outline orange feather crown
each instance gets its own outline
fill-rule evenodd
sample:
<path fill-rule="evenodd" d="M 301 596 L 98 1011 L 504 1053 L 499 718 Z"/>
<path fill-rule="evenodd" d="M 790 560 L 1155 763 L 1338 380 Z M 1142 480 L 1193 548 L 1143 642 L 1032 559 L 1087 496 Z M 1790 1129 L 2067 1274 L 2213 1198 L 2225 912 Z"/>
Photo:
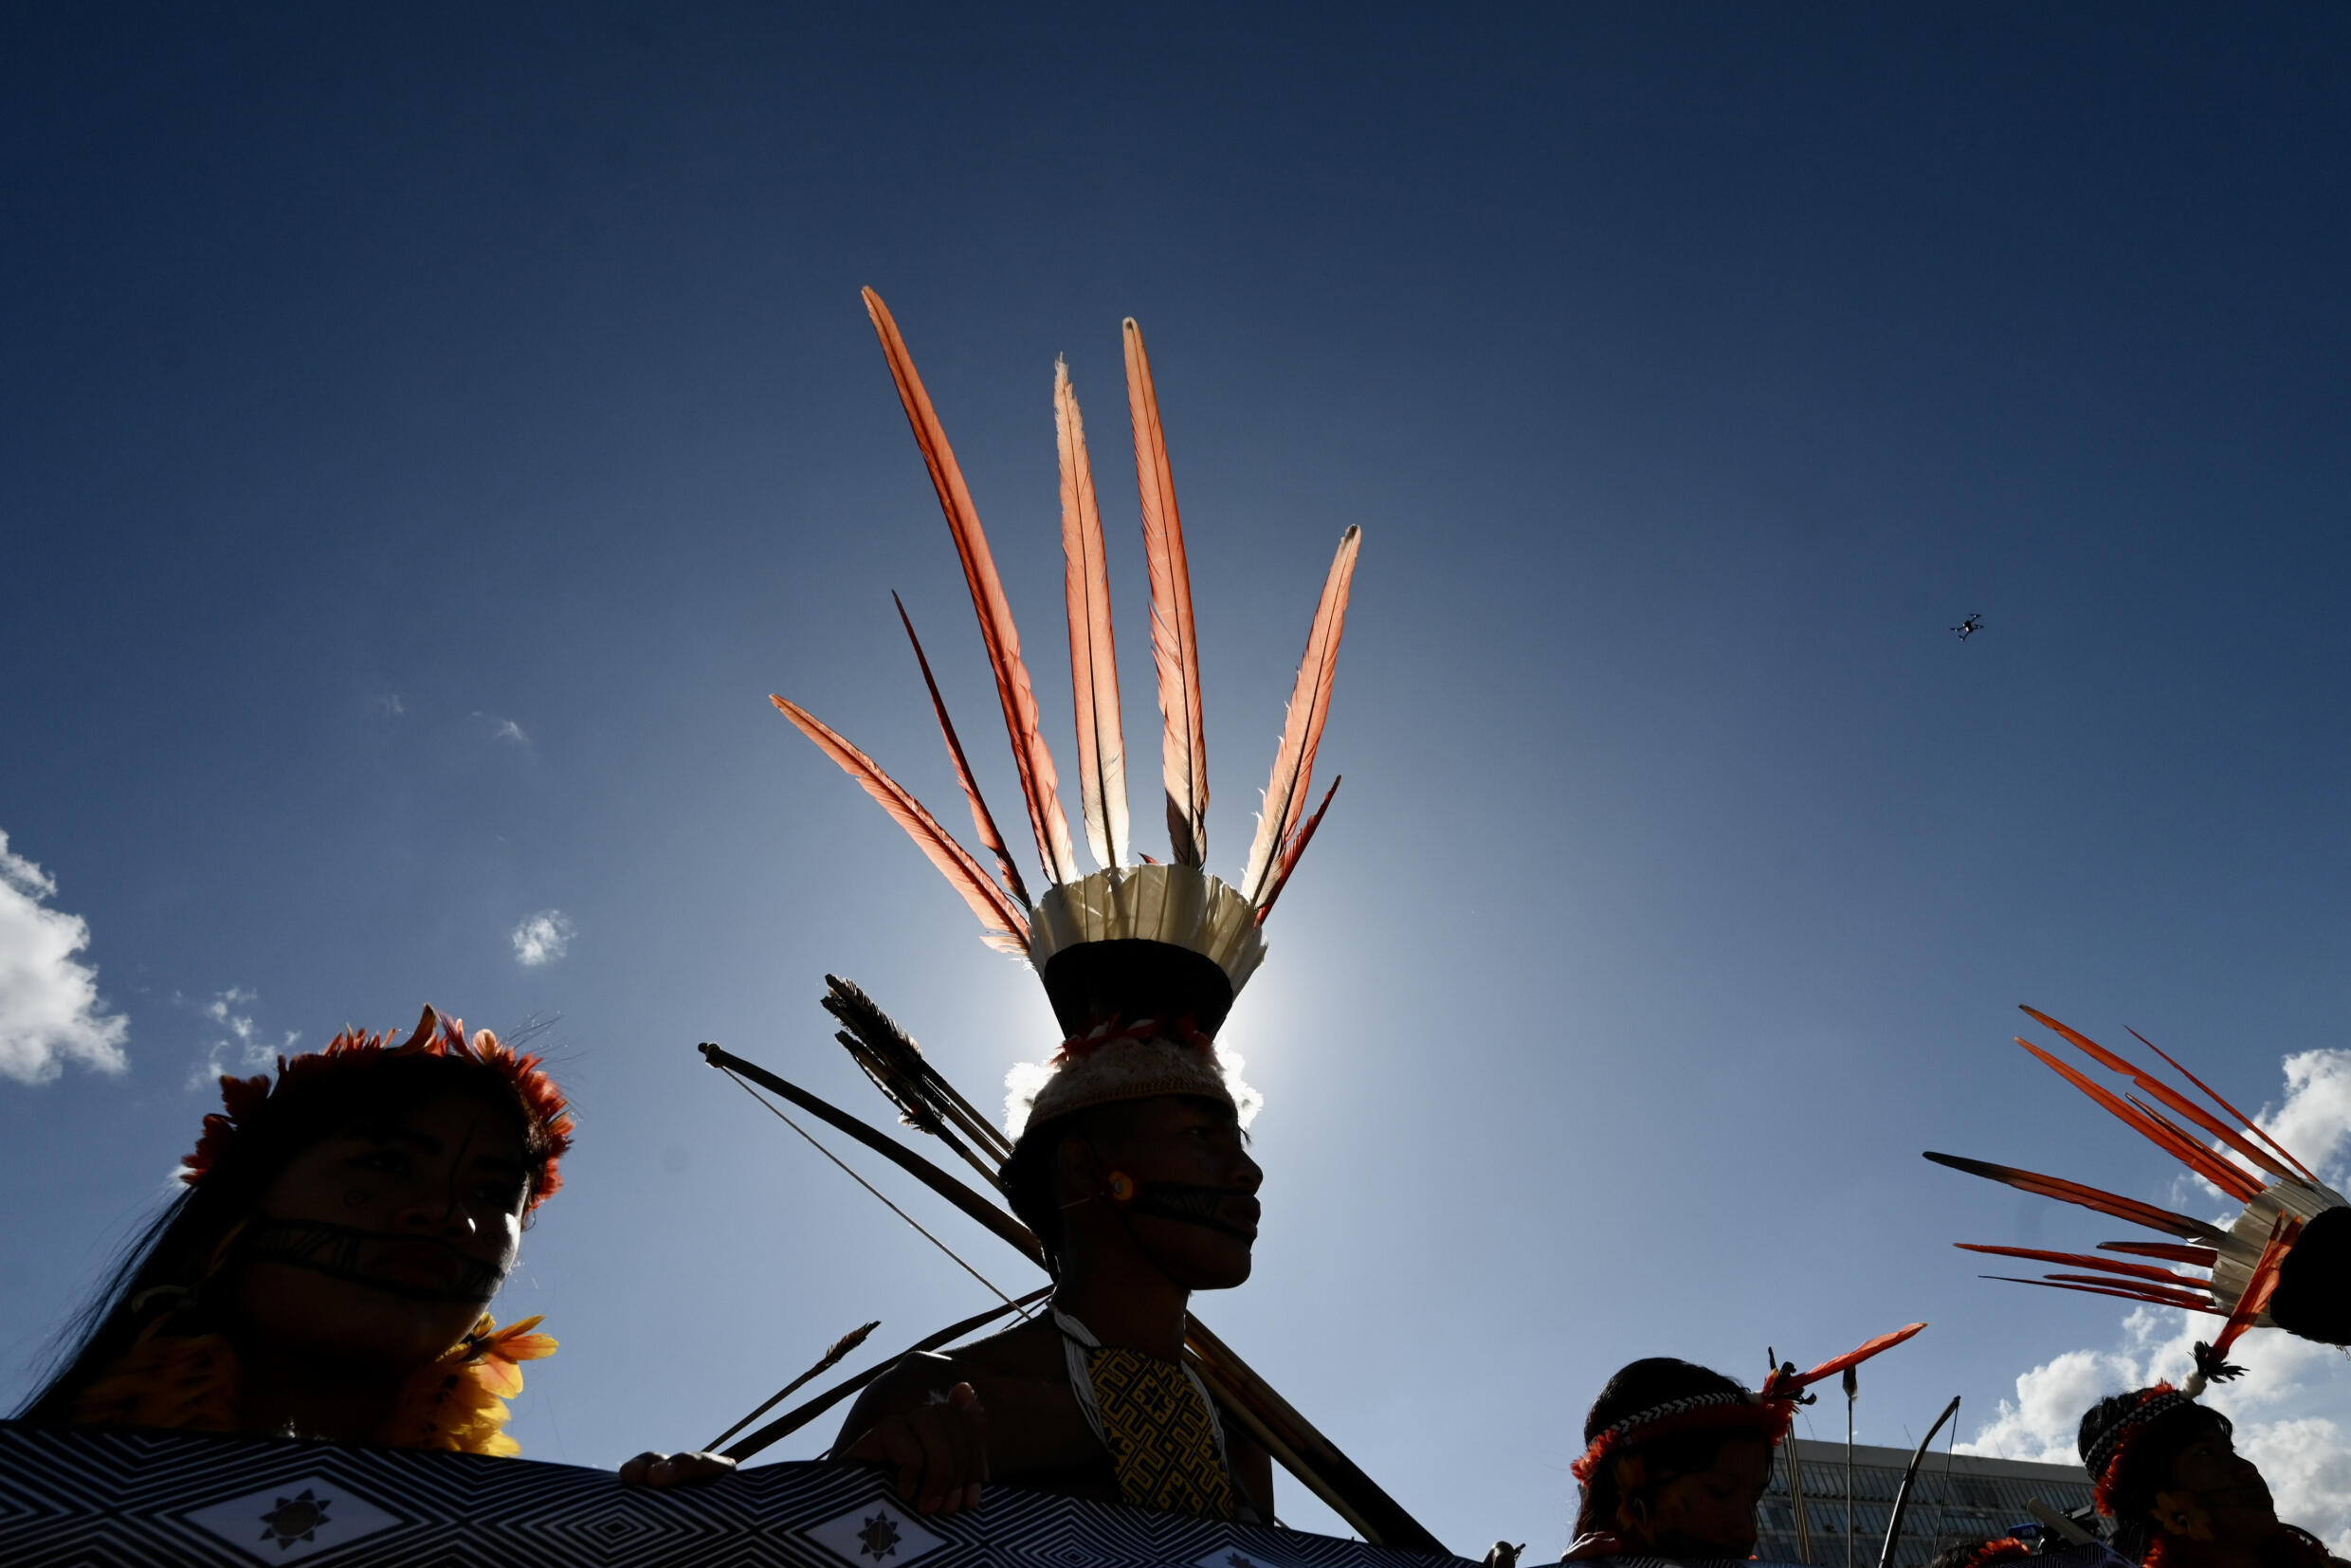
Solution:
<path fill-rule="evenodd" d="M 206 1115 L 197 1146 L 183 1161 L 178 1177 L 192 1187 L 202 1183 L 255 1128 L 272 1121 L 305 1087 L 403 1060 L 444 1059 L 475 1067 L 503 1085 L 512 1094 L 541 1155 L 532 1177 L 528 1209 L 535 1209 L 560 1189 L 559 1159 L 571 1147 L 574 1126 L 564 1097 L 536 1055 L 516 1053 L 484 1029 L 468 1040 L 462 1022 L 427 1006 L 414 1032 L 398 1046 L 388 1044 L 389 1035 L 344 1030 L 320 1050 L 279 1059 L 278 1076 L 221 1077 L 224 1111 Z"/>
<path fill-rule="evenodd" d="M 1722 1391 L 1673 1399 L 1625 1417 L 1594 1434 L 1584 1454 L 1571 1466 L 1571 1474 L 1580 1485 L 1587 1482 L 1612 1455 L 1670 1436 L 1700 1431 L 1754 1433 L 1776 1446 L 1787 1435 L 1797 1404 L 1810 1402 L 1803 1391 L 1812 1384 L 1839 1374 L 1915 1336 L 1928 1325 L 1918 1322 L 1868 1341 L 1802 1374 L 1795 1373 L 1792 1365 L 1773 1370 L 1759 1393 Z"/>
<path fill-rule="evenodd" d="M 2034 1008 L 2020 1010 L 2136 1092 L 2117 1093 L 2043 1047 L 2018 1036 L 2015 1043 L 2104 1109 L 2245 1207 L 2226 1227 L 2069 1179 L 1933 1151 L 1924 1158 L 1945 1166 L 2126 1221 L 2173 1240 L 2102 1242 L 2098 1252 L 2125 1254 L 2125 1258 L 1986 1244 L 1959 1244 L 1964 1250 L 2063 1266 L 2067 1270 L 2038 1277 L 1986 1276 L 2005 1282 L 2041 1285 L 2187 1310 L 2225 1320 L 2211 1342 L 2196 1345 L 2196 1370 L 2183 1390 L 2190 1396 L 2240 1372 L 2225 1359 L 2233 1343 L 2250 1329 L 2278 1325 L 2269 1311 L 2286 1264 L 2307 1223 L 2345 1206 L 2345 1200 L 2279 1141 L 2172 1056 L 2132 1030 L 2137 1039 L 2204 1097 L 2198 1100 L 2165 1078 Z"/>
<path fill-rule="evenodd" d="M 2199 1409 L 2193 1396 L 2165 1380 L 2141 1392 L 2136 1405 L 2121 1415 L 2095 1440 L 2083 1460 L 2094 1483 L 2094 1504 L 2100 1513 L 2109 1518 L 2116 1517 L 2118 1498 L 2135 1450 L 2155 1424 L 2184 1410 Z"/>
<path fill-rule="evenodd" d="M 1066 1039 L 1088 1039 L 1108 1023 L 1107 1049 L 1072 1051 L 1015 1069 L 1007 1113 L 1015 1130 L 1028 1118 L 1030 1098 L 1050 1080 L 1084 1101 L 1144 1098 L 1198 1054 L 1184 1041 L 1131 1032 L 1140 1020 L 1183 1018 L 1211 1037 L 1266 953 L 1261 927 L 1320 824 L 1331 793 L 1310 811 L 1314 765 L 1327 717 L 1360 533 L 1345 529 L 1319 595 L 1266 792 L 1257 833 L 1238 880 L 1230 884 L 1206 871 L 1208 788 L 1197 647 L 1186 547 L 1156 390 L 1139 325 L 1124 320 L 1122 337 L 1158 700 L 1170 860 L 1134 863 L 1104 532 L 1080 409 L 1066 366 L 1056 362 L 1052 405 L 1059 463 L 1066 611 L 1084 837 L 1101 869 L 1083 873 L 1012 611 L 972 496 L 906 345 L 882 299 L 868 288 L 863 298 L 950 530 L 975 612 L 1047 885 L 1033 897 L 979 788 L 911 622 L 899 608 L 974 827 L 977 855 L 869 757 L 797 703 L 775 696 L 773 703 L 896 820 L 979 919 L 988 944 L 1028 959 L 1041 977 Z M 1191 1071 L 1186 1090 L 1227 1096 L 1246 1119 L 1256 1101 L 1230 1072 Z M 1151 1051 L 1168 1057 L 1163 1065 L 1125 1060 Z"/>

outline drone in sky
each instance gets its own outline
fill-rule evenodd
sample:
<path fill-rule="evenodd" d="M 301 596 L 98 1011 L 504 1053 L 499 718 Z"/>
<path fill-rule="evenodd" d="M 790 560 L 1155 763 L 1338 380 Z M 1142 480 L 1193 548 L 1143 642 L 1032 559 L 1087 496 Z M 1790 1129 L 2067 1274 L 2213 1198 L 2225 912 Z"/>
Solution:
<path fill-rule="evenodd" d="M 1956 633 L 1960 641 L 1964 642 L 1982 629 L 1983 619 L 1981 612 L 1969 614 L 1959 625 L 1948 629 Z"/>

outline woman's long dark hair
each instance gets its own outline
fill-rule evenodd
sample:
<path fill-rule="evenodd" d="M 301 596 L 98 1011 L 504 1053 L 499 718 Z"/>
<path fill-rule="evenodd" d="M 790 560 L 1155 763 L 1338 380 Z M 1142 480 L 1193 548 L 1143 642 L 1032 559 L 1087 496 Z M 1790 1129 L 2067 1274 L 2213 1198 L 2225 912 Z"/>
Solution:
<path fill-rule="evenodd" d="M 1643 1412 L 1680 1398 L 1720 1394 L 1746 1394 L 1743 1384 L 1710 1369 L 1673 1358 L 1648 1358 L 1626 1365 L 1611 1378 L 1592 1406 L 1583 1428 L 1587 1446 L 1603 1431 Z M 1672 1478 L 1706 1469 L 1715 1464 L 1724 1444 L 1735 1439 L 1757 1440 L 1753 1431 L 1724 1430 L 1679 1432 L 1619 1450 L 1624 1456 L 1637 1455 L 1645 1460 L 1650 1487 Z M 1584 1484 L 1575 1532 L 1577 1538 L 1595 1531 L 1613 1531 L 1626 1499 L 1619 1488 L 1614 1463 L 1603 1463 Z"/>
<path fill-rule="evenodd" d="M 124 1356 L 147 1329 L 168 1316 L 173 1332 L 205 1333 L 225 1327 L 226 1304 L 211 1286 L 224 1243 L 256 1212 L 266 1192 L 296 1157 L 355 1121 L 399 1117 L 422 1103 L 452 1094 L 475 1093 L 516 1114 L 525 1140 L 526 1167 L 536 1169 L 539 1133 L 528 1121 L 511 1086 L 475 1063 L 455 1057 L 421 1056 L 389 1058 L 302 1083 L 271 1099 L 267 1114 L 240 1128 L 231 1155 L 171 1200 L 123 1249 L 105 1284 L 62 1330 L 41 1386 L 15 1413 L 20 1420 L 64 1424 L 81 1391 Z"/>

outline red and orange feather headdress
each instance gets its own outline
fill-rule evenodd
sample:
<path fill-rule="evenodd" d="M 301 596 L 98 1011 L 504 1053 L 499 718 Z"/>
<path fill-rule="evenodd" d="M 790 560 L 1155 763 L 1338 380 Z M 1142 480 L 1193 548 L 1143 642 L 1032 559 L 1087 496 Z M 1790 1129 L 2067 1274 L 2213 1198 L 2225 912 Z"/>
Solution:
<path fill-rule="evenodd" d="M 565 1099 L 536 1055 L 516 1053 L 484 1029 L 468 1040 L 462 1022 L 427 1006 L 415 1030 L 398 1045 L 388 1044 L 391 1035 L 345 1030 L 319 1051 L 279 1058 L 278 1076 L 221 1077 L 224 1110 L 205 1116 L 197 1146 L 182 1162 L 179 1178 L 193 1187 L 221 1165 L 236 1143 L 294 1091 L 335 1075 L 366 1071 L 383 1063 L 413 1058 L 444 1058 L 477 1066 L 512 1089 L 519 1110 L 545 1152 L 532 1177 L 528 1207 L 534 1210 L 560 1188 L 559 1160 L 571 1146 L 574 1125 Z"/>
<path fill-rule="evenodd" d="M 1124 1039 L 1127 1028 L 1151 1017 L 1210 1038 L 1266 951 L 1259 931 L 1319 825 L 1331 794 L 1307 813 L 1315 759 L 1325 722 L 1360 533 L 1351 525 L 1342 535 L 1310 626 L 1254 840 L 1237 885 L 1205 872 L 1208 788 L 1197 643 L 1184 539 L 1152 371 L 1135 320 L 1122 323 L 1125 371 L 1148 577 L 1171 859 L 1129 866 L 1129 819 L 1114 639 L 1103 528 L 1081 412 L 1066 366 L 1056 362 L 1053 395 L 1066 569 L 1065 582 L 1084 836 L 1101 870 L 1082 875 L 1017 630 L 979 516 L 937 412 L 887 307 L 870 288 L 863 298 L 947 521 L 977 617 L 1047 885 L 1033 900 L 982 796 L 910 621 L 905 623 L 981 848 L 995 864 L 995 874 L 866 754 L 795 702 L 775 696 L 773 703 L 885 809 L 973 909 L 991 946 L 1026 957 L 1039 972 L 1068 1041 Z M 1226 1095 L 1212 1045 L 1203 1063 L 1189 1043 L 1154 1073 L 1127 1072 L 1123 1085 L 1097 1085 L 1103 1098 L 1129 1098 L 1163 1078 L 1200 1078 L 1199 1091 Z M 1054 1085 L 1038 1102 L 1071 1100 L 1076 1079 L 1105 1071 L 1120 1051 L 1064 1050 L 1045 1072 Z M 1138 1037 L 1144 1049 L 1168 1042 Z"/>
<path fill-rule="evenodd" d="M 2279 1285 L 2279 1270 L 2309 1220 L 2346 1202 L 2272 1137 L 2145 1037 L 2130 1031 L 2206 1097 L 2209 1106 L 2046 1013 L 2027 1006 L 2021 1010 L 2105 1069 L 2129 1079 L 2140 1094 L 2117 1095 L 2041 1047 L 2018 1036 L 2016 1044 L 2199 1177 L 2246 1207 L 2226 1228 L 2112 1193 L 2040 1174 L 1935 1152 L 1924 1158 L 1952 1168 L 2100 1212 L 2178 1238 L 2176 1242 L 2107 1242 L 2099 1250 L 2148 1258 L 2204 1271 L 2196 1274 L 2088 1254 L 1962 1243 L 1961 1249 L 2067 1266 L 2085 1272 L 2052 1272 L 2036 1279 L 1987 1276 L 2007 1283 L 2039 1285 L 2205 1314 L 2225 1320 L 2213 1340 L 2196 1346 L 2196 1369 L 2180 1392 L 2192 1399 L 2213 1379 L 2237 1376 L 2225 1355 L 2247 1330 L 2270 1324 L 2268 1309 Z M 2181 1120 L 2175 1122 L 2152 1100 Z"/>
<path fill-rule="evenodd" d="M 1719 1393 L 1687 1396 L 1638 1412 L 1595 1433 L 1583 1455 L 1571 1466 L 1571 1474 L 1580 1484 L 1586 1483 L 1615 1453 L 1691 1431 L 1750 1431 L 1776 1446 L 1786 1436 L 1798 1404 L 1805 1402 L 1804 1390 L 1813 1384 L 1838 1375 L 1914 1337 L 1928 1325 L 1917 1322 L 1875 1338 L 1802 1374 L 1776 1367 L 1757 1393 Z"/>

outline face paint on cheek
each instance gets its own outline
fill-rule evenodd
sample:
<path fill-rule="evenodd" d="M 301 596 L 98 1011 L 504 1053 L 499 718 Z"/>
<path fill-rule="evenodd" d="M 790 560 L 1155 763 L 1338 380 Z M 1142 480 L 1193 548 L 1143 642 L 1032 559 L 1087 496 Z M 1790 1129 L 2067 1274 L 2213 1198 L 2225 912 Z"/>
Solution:
<path fill-rule="evenodd" d="M 1136 1212 L 1207 1229 L 1237 1240 L 1254 1242 L 1257 1232 L 1258 1206 L 1252 1196 L 1230 1188 L 1167 1181 L 1144 1181 L 1128 1206 Z"/>
<path fill-rule="evenodd" d="M 505 1249 L 497 1264 L 469 1257 L 444 1244 L 412 1236 L 374 1232 L 322 1221 L 280 1219 L 260 1222 L 242 1238 L 240 1251 L 246 1260 L 300 1268 L 410 1300 L 485 1303 L 495 1295 L 505 1275 Z"/>

